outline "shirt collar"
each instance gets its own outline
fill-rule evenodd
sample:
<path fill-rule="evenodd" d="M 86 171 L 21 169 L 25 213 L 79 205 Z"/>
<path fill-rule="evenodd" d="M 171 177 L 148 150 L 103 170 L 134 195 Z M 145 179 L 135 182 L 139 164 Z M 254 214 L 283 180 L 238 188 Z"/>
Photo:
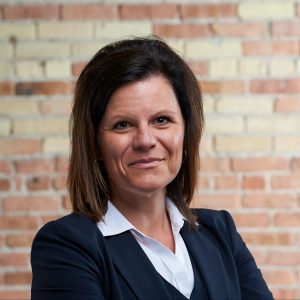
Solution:
<path fill-rule="evenodd" d="M 139 230 L 136 229 L 134 225 L 131 224 L 119 210 L 115 207 L 111 201 L 108 201 L 108 207 L 107 211 L 102 220 L 97 223 L 98 227 L 104 236 L 109 236 L 116 235 L 129 230 L 133 230 L 142 234 Z M 184 224 L 185 217 L 181 213 L 173 202 L 173 201 L 166 197 L 166 209 L 169 215 L 169 216 L 174 234 L 178 235 L 177 234 Z"/>

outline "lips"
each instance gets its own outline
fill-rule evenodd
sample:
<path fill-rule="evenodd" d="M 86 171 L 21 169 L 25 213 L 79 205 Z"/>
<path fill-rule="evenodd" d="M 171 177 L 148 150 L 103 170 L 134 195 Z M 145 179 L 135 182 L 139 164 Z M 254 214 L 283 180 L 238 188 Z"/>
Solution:
<path fill-rule="evenodd" d="M 163 159 L 159 158 L 149 158 L 145 159 L 142 159 L 136 160 L 130 163 L 129 164 L 130 167 L 139 168 L 151 168 L 155 167 L 159 165 Z"/>

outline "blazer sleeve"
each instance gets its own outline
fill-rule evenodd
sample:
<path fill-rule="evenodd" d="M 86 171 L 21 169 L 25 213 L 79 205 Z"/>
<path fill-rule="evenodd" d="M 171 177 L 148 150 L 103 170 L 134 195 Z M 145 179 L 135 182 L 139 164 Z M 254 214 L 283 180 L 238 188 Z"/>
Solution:
<path fill-rule="evenodd" d="M 274 299 L 271 292 L 270 292 L 264 279 L 261 272 L 257 266 L 253 257 L 241 237 L 237 231 L 233 220 L 231 216 L 227 211 L 222 211 L 225 217 L 227 229 L 229 233 L 230 241 L 235 261 L 240 282 L 241 294 L 241 298 L 244 300 L 250 299 L 249 300 L 257 299 L 255 300 L 270 300 Z"/>
<path fill-rule="evenodd" d="M 88 237 L 73 224 L 69 224 L 58 220 L 46 224 L 37 234 L 33 242 L 31 256 L 32 272 L 33 274 L 31 296 L 33 300 L 83 300 L 104 300 L 105 298 L 101 284 L 102 278 L 100 278 L 101 274 L 99 270 L 99 265 L 101 265 L 101 259 L 98 254 L 94 244 L 93 238 Z"/>

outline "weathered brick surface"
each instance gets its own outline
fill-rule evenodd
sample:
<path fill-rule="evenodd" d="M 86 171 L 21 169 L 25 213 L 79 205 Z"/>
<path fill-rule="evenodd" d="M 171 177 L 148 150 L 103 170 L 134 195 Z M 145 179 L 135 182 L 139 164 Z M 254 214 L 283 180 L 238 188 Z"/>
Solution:
<path fill-rule="evenodd" d="M 300 220 L 300 42 L 300 4 L 298 0 L 242 0 L 228 1 L 126 0 L 92 1 L 62 0 L 50 1 L 2 0 L 0 6 L 0 205 L 1 209 L 0 226 L 0 299 L 29 299 L 31 276 L 29 256 L 32 239 L 40 226 L 69 212 L 71 207 L 66 185 L 69 152 L 68 121 L 71 112 L 74 83 L 84 66 L 97 51 L 110 41 L 129 36 L 155 34 L 162 37 L 181 55 L 185 58 L 196 75 L 203 93 L 206 122 L 201 147 L 201 169 L 199 185 L 191 206 L 230 210 L 241 234 L 251 249 L 276 299 L 300 299 L 300 293 Z"/>

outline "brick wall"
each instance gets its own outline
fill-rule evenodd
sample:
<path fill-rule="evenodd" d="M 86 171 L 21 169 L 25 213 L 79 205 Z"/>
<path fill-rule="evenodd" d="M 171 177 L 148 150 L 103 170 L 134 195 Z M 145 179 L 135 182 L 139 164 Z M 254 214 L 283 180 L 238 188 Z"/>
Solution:
<path fill-rule="evenodd" d="M 276 299 L 300 299 L 300 293 L 300 50 L 300 0 L 241 1 L 237 0 L 193 0 L 187 1 L 166 0 L 95 1 L 57 0 L 53 1 L 29 0 L 8 1 L 0 0 L 0 192 L 0 299 L 29 299 L 31 278 L 29 256 L 32 239 L 36 231 L 44 223 L 68 212 L 68 196 L 65 188 L 67 159 L 69 147 L 68 136 L 68 119 L 74 83 L 80 71 L 88 59 L 102 46 L 112 40 L 130 35 L 145 35 L 153 33 L 163 37 L 185 57 L 197 75 L 202 85 L 204 95 L 206 119 L 206 131 L 202 146 L 202 169 L 200 186 L 193 206 L 226 209 L 232 212 L 239 230 L 253 252 Z"/>

